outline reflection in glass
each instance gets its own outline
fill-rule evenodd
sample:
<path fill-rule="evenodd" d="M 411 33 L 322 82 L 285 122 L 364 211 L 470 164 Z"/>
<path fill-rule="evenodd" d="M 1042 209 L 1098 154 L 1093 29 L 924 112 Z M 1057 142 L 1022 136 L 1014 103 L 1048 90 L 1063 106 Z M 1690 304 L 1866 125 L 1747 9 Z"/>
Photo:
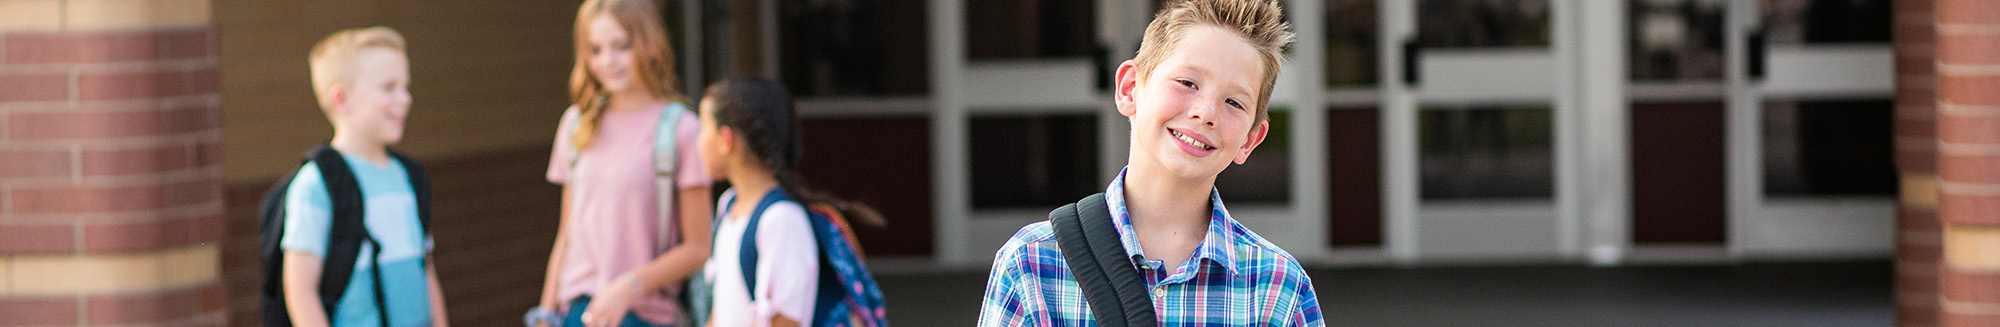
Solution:
<path fill-rule="evenodd" d="M 1216 181 L 1216 187 L 1228 203 L 1249 203 L 1253 202 L 1284 203 L 1289 201 L 1291 181 L 1290 166 L 1290 111 L 1282 108 L 1273 108 L 1269 116 L 1270 129 L 1264 142 L 1252 151 L 1250 156 L 1243 165 L 1232 164 L 1219 175 Z"/>
<path fill-rule="evenodd" d="M 1326 4 L 1326 78 L 1325 85 L 1330 88 L 1343 87 L 1365 87 L 1377 85 L 1379 78 L 1378 68 L 1379 60 L 1376 0 L 1329 0 Z"/>
<path fill-rule="evenodd" d="M 780 51 L 784 82 L 795 95 L 805 96 L 907 94 L 921 94 L 928 88 L 927 30 L 923 0 L 813 0 L 779 2 L 781 39 Z"/>
<path fill-rule="evenodd" d="M 1550 27 L 1549 0 L 1423 0 L 1418 5 L 1419 43 L 1426 47 L 1548 47 Z"/>
<path fill-rule="evenodd" d="M 1328 108 L 1326 125 L 1327 159 L 1326 170 L 1328 185 L 1326 203 L 1328 214 L 1328 246 L 1372 246 L 1382 244 L 1380 132 L 1379 110 L 1375 108 Z"/>
<path fill-rule="evenodd" d="M 1893 13 L 1890 0 L 1763 0 L 1762 7 L 1770 44 L 1864 43 L 1890 43 Z"/>
<path fill-rule="evenodd" d="M 1763 153 L 1765 193 L 1775 195 L 1894 195 L 1897 183 L 1893 162 L 1893 103 L 1887 99 L 1867 101 L 1769 102 L 1764 107 L 1764 136 Z"/>
<path fill-rule="evenodd" d="M 1063 115 L 973 117 L 970 120 L 973 208 L 1033 207 L 1053 207 L 1073 202 L 1090 194 L 1102 191 L 1108 178 L 1101 180 L 1098 176 L 1098 143 L 1097 116 L 1085 114 Z"/>
<path fill-rule="evenodd" d="M 1091 55 L 1096 50 L 1095 1 L 1014 0 L 1010 1 L 969 1 L 965 2 L 967 38 L 966 43 L 968 57 L 974 60 L 986 59 L 1049 57 L 1083 57 Z"/>
<path fill-rule="evenodd" d="M 1682 244 L 1695 243 L 1718 244 L 1727 241 L 1727 155 L 1725 102 L 1634 102 L 1630 110 L 1631 209 L 1631 241 L 1640 244 Z"/>
<path fill-rule="evenodd" d="M 1630 31 L 1631 43 L 1630 56 L 1632 80 L 1720 80 L 1724 73 L 1724 0 L 1632 0 L 1630 11 Z"/>
<path fill-rule="evenodd" d="M 1519 197 L 1549 197 L 1552 193 L 1552 138 L 1551 111 L 1546 107 L 1520 108 L 1489 108 L 1422 110 L 1419 119 L 1421 194 L 1424 199 Z"/>

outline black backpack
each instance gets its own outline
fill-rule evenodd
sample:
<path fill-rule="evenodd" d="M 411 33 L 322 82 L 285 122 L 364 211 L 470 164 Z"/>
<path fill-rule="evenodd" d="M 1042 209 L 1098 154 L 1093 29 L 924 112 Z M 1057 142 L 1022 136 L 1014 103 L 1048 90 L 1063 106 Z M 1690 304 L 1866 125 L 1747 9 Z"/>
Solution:
<path fill-rule="evenodd" d="M 1143 278 L 1125 250 L 1110 217 L 1109 208 L 1102 192 L 1052 211 L 1049 216 L 1059 248 L 1085 297 L 1086 302 L 1098 324 L 1105 327 L 1127 327 L 1158 326 L 1151 297 L 1147 293 Z"/>
<path fill-rule="evenodd" d="M 324 144 L 306 153 L 302 161 L 310 163 L 320 172 L 331 200 L 332 208 L 329 242 L 318 289 L 323 308 L 330 319 L 348 286 L 363 242 L 379 245 L 367 231 L 364 221 L 365 206 L 360 188 L 355 175 L 339 152 Z M 285 204 L 286 192 L 295 176 L 296 172 L 283 177 L 267 192 L 261 204 L 260 237 L 263 282 L 261 293 L 264 326 L 292 327 L 282 283 L 283 250 L 279 247 L 285 223 Z M 402 154 L 391 151 L 389 155 L 404 166 L 417 202 L 421 232 L 428 236 L 431 215 L 430 200 L 430 180 L 421 166 Z M 380 270 L 373 270 L 375 303 L 381 315 L 383 327 L 389 325 Z M 370 257 L 371 261 L 379 264 L 379 258 Z"/>

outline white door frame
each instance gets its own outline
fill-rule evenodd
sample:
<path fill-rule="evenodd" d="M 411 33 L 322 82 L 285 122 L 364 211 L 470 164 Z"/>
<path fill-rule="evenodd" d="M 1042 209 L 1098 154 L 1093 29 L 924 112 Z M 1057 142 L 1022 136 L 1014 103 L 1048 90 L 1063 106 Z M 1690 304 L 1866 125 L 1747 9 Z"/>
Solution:
<path fill-rule="evenodd" d="M 1894 96 L 1893 46 L 1886 43 L 1849 45 L 1767 45 L 1766 58 L 1748 58 L 1766 60 L 1764 79 L 1753 79 L 1743 64 L 1727 65 L 1727 136 L 1729 239 L 1726 251 L 1732 260 L 1752 260 L 1770 258 L 1882 257 L 1893 253 L 1895 200 L 1891 197 L 1771 197 L 1764 194 L 1763 109 L 1769 100 L 1800 100 L 1888 99 Z M 1725 13 L 1726 55 L 1730 63 L 1744 63 L 1752 45 L 1746 40 L 1762 23 L 1763 12 L 1757 0 L 1731 0 Z"/>
<path fill-rule="evenodd" d="M 1403 83 L 1403 42 L 1416 36 L 1417 12 L 1415 1 L 1385 0 L 1378 1 L 1382 92 L 1382 190 L 1386 252 L 1393 261 L 1404 263 L 1468 261 L 1566 261 L 1584 258 L 1587 248 L 1590 261 L 1606 264 L 1618 263 L 1629 244 L 1630 194 L 1626 83 L 1625 3 L 1621 1 L 1550 0 L 1549 46 L 1532 48 L 1427 49 L 1418 54 L 1421 85 L 1413 88 Z M 1547 104 L 1552 110 L 1553 192 L 1548 200 L 1422 200 L 1417 118 L 1421 103 L 1464 104 Z M 1498 232 L 1515 236 L 1495 236 L 1486 231 L 1423 229 L 1424 221 L 1472 222 L 1516 230 Z M 1488 244 L 1470 243 L 1447 249 L 1438 240 L 1490 237 Z M 1551 236 L 1554 240 L 1534 240 L 1533 232 Z M 1548 226 L 1517 229 L 1521 224 Z"/>

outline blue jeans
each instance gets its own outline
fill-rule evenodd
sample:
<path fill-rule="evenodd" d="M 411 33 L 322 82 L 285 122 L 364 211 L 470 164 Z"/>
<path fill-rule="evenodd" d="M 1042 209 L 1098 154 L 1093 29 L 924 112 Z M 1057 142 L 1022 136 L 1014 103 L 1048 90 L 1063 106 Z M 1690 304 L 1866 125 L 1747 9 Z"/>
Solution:
<path fill-rule="evenodd" d="M 582 314 L 586 311 L 591 300 L 591 296 L 585 295 L 576 298 L 572 301 L 565 315 L 563 326 L 568 327 L 578 327 L 585 326 L 581 319 Z M 617 326 L 622 327 L 673 327 L 670 325 L 656 325 L 648 323 L 639 318 L 635 313 L 628 312 Z"/>

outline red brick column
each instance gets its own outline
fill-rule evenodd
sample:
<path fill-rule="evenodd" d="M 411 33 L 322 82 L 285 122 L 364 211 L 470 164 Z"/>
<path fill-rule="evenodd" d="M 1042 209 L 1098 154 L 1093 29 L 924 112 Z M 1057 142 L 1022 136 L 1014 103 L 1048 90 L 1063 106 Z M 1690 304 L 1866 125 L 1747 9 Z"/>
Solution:
<path fill-rule="evenodd" d="M 1940 189 L 1938 213 L 1943 225 L 1943 262 L 1939 270 L 1939 289 L 1940 326 L 2000 326 L 2000 2 L 1985 0 L 1938 0 L 1936 4 L 1936 43 L 1938 86 L 1937 119 Z"/>
<path fill-rule="evenodd" d="M 0 326 L 168 325 L 173 326 L 212 326 L 225 324 L 226 293 L 220 281 L 218 241 L 223 232 L 222 215 L 217 41 L 209 19 L 208 0 L 19 0 L 0 3 Z"/>
<path fill-rule="evenodd" d="M 1932 0 L 1905 0 L 1895 2 L 1894 42 L 1896 49 L 1895 161 L 1901 180 L 1901 194 L 1897 210 L 1895 294 L 1899 326 L 1935 326 L 1938 321 L 1938 268 L 1941 252 L 1940 226 L 1936 211 L 1938 199 L 1937 154 L 1935 23 Z"/>

